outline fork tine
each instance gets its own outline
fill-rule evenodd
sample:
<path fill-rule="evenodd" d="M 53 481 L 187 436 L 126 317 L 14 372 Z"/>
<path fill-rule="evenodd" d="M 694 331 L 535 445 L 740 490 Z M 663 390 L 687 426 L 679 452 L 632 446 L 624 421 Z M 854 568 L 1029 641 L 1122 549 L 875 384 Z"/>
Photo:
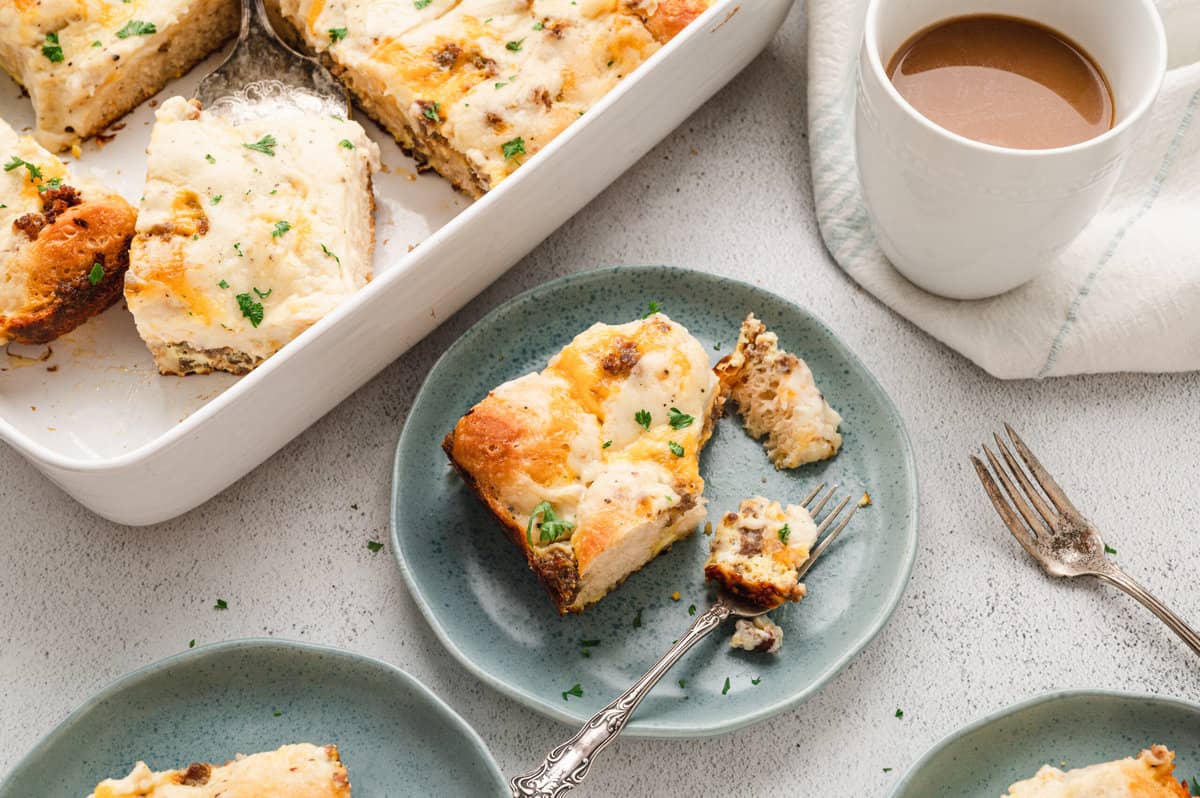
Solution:
<path fill-rule="evenodd" d="M 1080 515 L 1073 504 L 1067 497 L 1055 480 L 1037 459 L 1011 426 L 1006 422 L 1004 426 L 1017 451 L 1044 492 L 1060 513 Z"/>
<path fill-rule="evenodd" d="M 985 490 L 994 507 L 1012 534 L 1029 554 L 1036 557 L 1036 543 L 1030 533 L 1004 498 L 998 486 L 984 464 L 974 455 L 970 459 Z"/>
<path fill-rule="evenodd" d="M 829 547 L 847 526 L 858 508 L 856 503 L 846 515 L 818 545 L 811 551 L 807 559 L 797 569 L 798 578 L 803 578 L 808 571 L 816 561 Z M 821 527 L 827 527 L 831 520 L 837 516 L 849 501 L 850 497 L 846 497 L 832 510 L 823 523 Z"/>
<path fill-rule="evenodd" d="M 999 435 L 994 433 L 994 439 L 1010 471 L 1022 488 L 1026 497 L 1034 507 L 1045 523 L 1045 531 L 1050 531 L 1054 529 L 1057 516 L 1043 498 L 1041 492 L 1033 486 L 1023 469 L 1009 450 L 1003 439 Z M 1039 535 L 1043 532 L 1043 527 L 1031 524 Z"/>
<path fill-rule="evenodd" d="M 814 488 L 810 494 L 801 502 L 801 505 L 807 508 L 808 506 L 826 486 L 828 483 L 822 482 Z"/>
<path fill-rule="evenodd" d="M 834 484 L 820 499 L 813 507 L 807 508 L 811 516 L 815 519 L 818 514 L 826 504 L 836 493 L 838 486 Z"/>
<path fill-rule="evenodd" d="M 1046 533 L 1048 530 L 1029 506 L 1023 495 L 1012 481 L 1008 473 L 993 452 L 985 445 L 983 449 L 992 469 L 1007 493 L 1011 502 L 1023 518 L 1035 536 Z"/>

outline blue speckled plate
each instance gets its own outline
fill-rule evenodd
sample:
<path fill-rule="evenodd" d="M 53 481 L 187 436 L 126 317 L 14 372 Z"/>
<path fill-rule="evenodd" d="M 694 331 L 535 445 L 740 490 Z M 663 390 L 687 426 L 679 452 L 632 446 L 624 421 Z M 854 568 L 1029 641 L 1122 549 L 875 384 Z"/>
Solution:
<path fill-rule="evenodd" d="M 1004 709 L 953 733 L 924 755 L 892 793 L 892 798 L 997 798 L 1005 794 L 1012 783 L 1032 777 L 1044 764 L 1070 769 L 1132 756 L 1154 744 L 1163 744 L 1175 751 L 1178 779 L 1200 778 L 1200 705 L 1163 697 L 1089 690 L 1053 693 Z"/>
<path fill-rule="evenodd" d="M 676 545 L 582 615 L 560 617 L 520 554 L 449 466 L 439 444 L 458 418 L 497 384 L 543 367 L 552 355 L 593 322 L 622 323 L 643 316 L 651 300 L 705 343 L 714 361 L 732 348 L 744 316 L 752 310 L 779 334 L 782 345 L 806 358 L 828 399 L 844 415 L 844 448 L 834 460 L 792 471 L 776 471 L 736 417 L 721 422 L 701 458 L 711 518 L 736 507 L 740 499 L 760 493 L 781 501 L 799 502 L 818 481 L 839 482 L 856 494 L 869 489 L 875 504 L 858 513 L 850 531 L 808 576 L 809 599 L 774 613 L 786 632 L 783 652 L 777 656 L 730 650 L 731 624 L 695 648 L 643 703 L 626 733 L 654 737 L 702 736 L 730 731 L 793 707 L 833 677 L 882 627 L 898 602 L 918 547 L 916 474 L 910 446 L 897 410 L 862 364 L 823 324 L 806 311 L 762 289 L 720 277 L 669 267 L 631 267 L 599 270 L 559 279 L 512 299 L 476 324 L 436 364 L 412 407 L 396 453 L 393 504 L 393 547 L 412 593 L 432 627 L 453 656 L 484 681 L 544 714 L 574 724 L 587 718 L 643 673 L 690 624 L 689 606 L 704 607 L 709 598 L 701 570 L 709 539 L 699 534 Z M 563 695 L 578 683 L 583 697 Z"/>
<path fill-rule="evenodd" d="M 337 744 L 357 798 L 445 795 L 509 795 L 499 769 L 478 736 L 450 708 L 410 675 L 376 660 L 336 649 L 276 640 L 245 640 L 207 645 L 167 659 L 127 675 L 92 698 L 35 747 L 0 786 L 0 798 L 84 798 L 102 778 L 125 776 L 139 758 L 156 770 L 184 766 L 193 761 L 225 762 L 240 753 L 267 751 L 289 743 Z"/>

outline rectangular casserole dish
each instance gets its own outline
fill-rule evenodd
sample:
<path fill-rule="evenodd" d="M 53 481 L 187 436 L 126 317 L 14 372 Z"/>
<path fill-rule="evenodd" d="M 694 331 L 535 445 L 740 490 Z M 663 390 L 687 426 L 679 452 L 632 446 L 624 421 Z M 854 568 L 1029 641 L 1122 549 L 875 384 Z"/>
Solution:
<path fill-rule="evenodd" d="M 125 309 L 118 306 L 50 345 L 49 359 L 0 354 L 0 437 L 76 500 L 107 519 L 133 525 L 157 523 L 192 509 L 248 473 L 469 301 L 592 199 L 741 70 L 767 45 L 792 5 L 792 0 L 718 0 L 709 11 L 653 56 L 533 159 L 474 204 L 433 174 L 418 177 L 392 141 L 362 119 L 392 168 L 376 180 L 378 241 L 373 282 L 244 378 L 217 375 L 177 378 L 159 376 Z M 146 142 L 154 110 L 148 102 L 124 121 L 125 129 L 100 149 L 91 144 L 77 166 L 136 199 L 143 183 Z M 0 115 L 19 128 L 32 124 L 32 111 L 13 85 L 0 90 Z M 211 60 L 158 96 L 190 95 L 197 79 L 217 62 Z"/>

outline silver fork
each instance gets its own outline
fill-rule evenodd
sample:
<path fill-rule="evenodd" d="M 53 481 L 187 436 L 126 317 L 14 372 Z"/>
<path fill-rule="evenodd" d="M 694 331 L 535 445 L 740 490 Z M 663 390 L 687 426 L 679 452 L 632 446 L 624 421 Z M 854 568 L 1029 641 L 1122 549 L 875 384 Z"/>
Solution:
<path fill-rule="evenodd" d="M 1107 556 L 1106 546 L 1095 526 L 1081 515 L 1055 481 L 1012 428 L 1004 424 L 1011 442 L 1041 490 L 1035 487 L 1002 438 L 994 433 L 996 444 L 1006 465 L 985 445 L 984 452 L 992 469 L 1011 501 L 1006 500 L 988 468 L 975 455 L 970 458 L 993 505 L 1015 538 L 1049 575 L 1059 577 L 1093 576 L 1118 587 L 1148 608 L 1199 655 L 1200 635 L 1169 608 L 1130 577 Z"/>
<path fill-rule="evenodd" d="M 627 690 L 598 712 L 573 736 L 552 750 L 537 768 L 513 778 L 509 782 L 513 798 L 557 798 L 580 784 L 586 776 L 596 756 L 614 740 L 624 728 L 643 699 L 682 656 L 730 617 L 751 618 L 764 615 L 768 610 L 740 599 L 721 589 L 713 606 L 697 617 L 688 630 L 650 669 Z M 852 497 L 846 496 L 818 523 L 818 543 L 796 571 L 801 579 L 845 528 L 857 509 L 856 503 L 835 527 L 834 523 Z M 825 493 L 826 483 L 822 483 L 802 502 L 815 520 L 837 491 L 836 484 Z M 819 537 L 830 529 L 824 539 Z"/>
<path fill-rule="evenodd" d="M 237 122 L 271 113 L 290 113 L 347 116 L 349 108 L 348 96 L 342 85 L 317 61 L 293 50 L 278 37 L 268 16 L 262 0 L 243 0 L 241 28 L 237 44 L 226 60 L 199 83 L 195 96 L 206 109 Z"/>

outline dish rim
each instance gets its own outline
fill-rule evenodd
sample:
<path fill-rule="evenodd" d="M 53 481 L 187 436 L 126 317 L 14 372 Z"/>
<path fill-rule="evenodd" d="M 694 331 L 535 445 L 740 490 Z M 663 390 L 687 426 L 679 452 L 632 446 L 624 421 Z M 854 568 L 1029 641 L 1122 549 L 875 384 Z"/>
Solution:
<path fill-rule="evenodd" d="M 899 432 L 906 474 L 904 492 L 912 510 L 900 578 L 885 599 L 882 611 L 872 619 L 866 632 L 853 642 L 842 657 L 814 679 L 806 688 L 761 708 L 720 721 L 705 723 L 675 723 L 646 727 L 634 716 L 621 734 L 625 736 L 655 739 L 686 739 L 717 736 L 751 726 L 798 706 L 819 691 L 851 663 L 880 633 L 894 614 L 911 578 L 920 538 L 919 476 L 910 437 L 899 409 L 872 373 L 849 347 L 817 316 L 802 306 L 768 289 L 729 276 L 660 264 L 611 265 L 559 277 L 532 287 L 503 302 L 474 323 L 447 348 L 430 369 L 411 405 L 398 441 L 393 463 L 389 522 L 393 554 L 409 592 L 429 627 L 454 659 L 482 682 L 540 714 L 570 725 L 581 725 L 589 716 L 566 711 L 521 688 L 512 686 L 480 667 L 457 646 L 434 616 L 430 602 L 418 588 L 415 578 L 403 556 L 397 522 L 398 508 L 400 457 L 409 433 L 412 409 L 420 403 L 433 373 L 487 322 L 535 295 L 573 281 L 603 279 L 616 272 L 667 270 L 767 293 L 813 322 L 843 353 L 875 389 L 895 418 Z"/>
<path fill-rule="evenodd" d="M 396 677 L 442 715 L 468 742 L 495 779 L 497 786 L 507 789 L 507 782 L 494 756 L 483 740 L 469 723 L 431 689 L 407 671 L 380 659 L 356 652 L 323 644 L 281 638 L 252 637 L 233 639 L 204 644 L 143 665 L 111 681 L 81 704 L 40 739 L 13 767 L 0 783 L 0 792 L 4 792 L 13 781 L 45 748 L 65 733 L 98 705 L 117 696 L 123 691 L 163 671 L 193 659 L 209 656 L 219 656 L 231 651 L 275 648 L 290 652 L 302 652 L 337 657 L 382 670 Z"/>
<path fill-rule="evenodd" d="M 910 788 L 917 775 L 937 756 L 964 737 L 1002 720 L 1045 704 L 1066 701 L 1097 699 L 1120 699 L 1172 705 L 1190 710 L 1200 716 L 1200 704 L 1183 699 L 1165 695 L 1134 692 L 1102 688 L 1072 688 L 1043 693 L 1006 706 L 988 713 L 965 725 L 953 730 L 939 739 L 920 756 L 907 771 L 902 779 L 889 794 L 889 798 L 902 798 L 904 792 Z"/>
<path fill-rule="evenodd" d="M 730 6 L 739 4 L 742 0 L 714 0 L 713 4 L 681 32 L 654 53 L 596 103 L 582 119 L 569 126 L 497 187 L 471 203 L 453 218 L 346 300 L 267 359 L 260 365 L 165 431 L 131 450 L 118 455 L 96 459 L 72 456 L 50 449 L 0 415 L 0 439 L 38 465 L 72 473 L 104 473 L 139 464 L 185 440 L 193 431 L 230 407 L 309 343 L 358 310 L 371 297 L 386 290 L 404 274 L 437 255 L 443 241 L 456 235 L 489 207 L 515 189 L 538 164 L 550 159 L 596 117 L 606 112 L 651 70 L 707 27 L 707 23 Z M 393 138 L 381 128 L 387 139 Z"/>

